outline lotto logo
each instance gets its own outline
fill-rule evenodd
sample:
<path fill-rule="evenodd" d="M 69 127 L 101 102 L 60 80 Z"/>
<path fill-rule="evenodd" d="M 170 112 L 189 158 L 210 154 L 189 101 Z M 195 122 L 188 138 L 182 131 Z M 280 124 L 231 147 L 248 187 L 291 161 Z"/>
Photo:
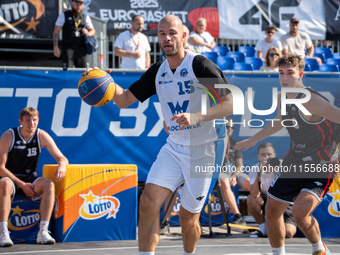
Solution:
<path fill-rule="evenodd" d="M 112 218 L 110 217 L 116 218 L 116 214 L 118 213 L 120 205 L 120 201 L 116 198 L 112 196 L 97 196 L 93 195 L 92 191 L 90 190 L 88 194 L 82 194 L 78 195 L 80 196 L 85 199 L 85 200 L 82 206 L 80 207 L 79 212 L 80 217 L 87 220 L 93 220 L 101 218 L 107 215 L 106 219 Z"/>
<path fill-rule="evenodd" d="M 326 194 L 329 195 L 333 198 L 330 204 L 329 205 L 328 210 L 331 215 L 335 217 L 340 217 L 340 193 L 338 189 L 335 191 L 337 192 L 331 193 Z"/>
<path fill-rule="evenodd" d="M 25 230 L 33 227 L 39 223 L 40 219 L 40 213 L 39 209 L 35 209 L 29 210 L 21 209 L 18 204 L 15 208 L 11 208 L 12 214 L 9 219 L 8 224 L 8 226 L 9 230 L 16 231 Z"/>

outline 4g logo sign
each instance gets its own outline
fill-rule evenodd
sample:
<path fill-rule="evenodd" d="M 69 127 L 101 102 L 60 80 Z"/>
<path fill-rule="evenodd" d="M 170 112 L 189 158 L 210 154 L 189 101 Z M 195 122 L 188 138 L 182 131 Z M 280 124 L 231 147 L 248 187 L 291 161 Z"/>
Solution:
<path fill-rule="evenodd" d="M 300 5 L 301 0 L 275 0 L 270 6 L 268 0 L 260 0 L 259 2 L 255 3 L 255 5 L 250 8 L 244 15 L 239 18 L 239 23 L 243 25 L 261 25 L 261 31 L 265 31 L 265 28 L 271 24 L 280 29 L 280 7 L 296 7 Z M 294 15 L 293 13 L 281 13 L 281 20 L 290 20 Z M 261 13 L 261 24 L 260 22 L 260 18 L 252 17 L 259 12 Z"/>

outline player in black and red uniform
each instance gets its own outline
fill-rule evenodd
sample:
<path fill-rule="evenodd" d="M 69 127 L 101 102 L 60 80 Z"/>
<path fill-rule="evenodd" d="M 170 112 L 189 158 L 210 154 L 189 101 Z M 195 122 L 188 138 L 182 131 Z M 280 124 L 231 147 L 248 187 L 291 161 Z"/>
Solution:
<path fill-rule="evenodd" d="M 26 107 L 20 112 L 19 127 L 9 129 L 2 134 L 0 141 L 0 246 L 12 246 L 13 242 L 10 238 L 7 223 L 11 207 L 11 199 L 17 194 L 23 194 L 33 199 L 41 199 L 40 208 L 40 229 L 37 236 L 37 243 L 48 244 L 52 244 L 56 242 L 49 234 L 48 227 L 54 204 L 54 183 L 49 179 L 37 177 L 36 171 L 39 155 L 42 147 L 46 147 L 49 152 L 57 162 L 58 166 L 55 173 L 56 181 L 60 180 L 65 177 L 66 166 L 68 162 L 67 158 L 61 153 L 51 136 L 44 131 L 37 128 L 39 120 L 39 114 L 37 110 L 30 107 Z"/>
<path fill-rule="evenodd" d="M 281 115 L 281 94 L 278 95 L 278 114 L 276 119 L 255 135 L 235 145 L 235 149 L 248 148 L 253 146 L 259 141 L 277 132 L 283 128 L 282 121 L 286 126 L 291 138 L 290 149 L 283 161 L 281 172 L 276 175 L 268 191 L 268 201 L 266 206 L 268 235 L 272 248 L 273 254 L 285 254 L 284 247 L 284 226 L 282 216 L 288 204 L 293 204 L 293 217 L 299 227 L 311 243 L 313 254 L 331 254 L 322 242 L 318 223 L 312 214 L 327 192 L 339 167 L 337 143 L 340 139 L 340 109 L 331 104 L 326 98 L 309 88 L 304 87 L 302 80 L 304 68 L 303 58 L 296 54 L 288 54 L 278 59 L 280 84 L 282 88 L 295 88 L 301 91 L 287 93 L 287 99 L 295 99 L 296 101 L 287 105 L 285 115 Z M 305 103 L 299 104 L 303 99 Z"/>

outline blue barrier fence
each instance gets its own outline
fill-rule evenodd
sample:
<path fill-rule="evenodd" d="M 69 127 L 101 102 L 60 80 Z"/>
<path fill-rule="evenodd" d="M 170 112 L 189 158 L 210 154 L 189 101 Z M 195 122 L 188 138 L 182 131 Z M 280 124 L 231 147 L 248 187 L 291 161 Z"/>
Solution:
<path fill-rule="evenodd" d="M 148 172 L 160 149 L 165 142 L 167 136 L 163 129 L 163 119 L 158 98 L 154 96 L 142 104 L 138 102 L 126 109 L 120 109 L 111 103 L 102 107 L 91 107 L 82 102 L 78 95 L 77 86 L 82 71 L 42 71 L 20 70 L 0 70 L 0 106 L 3 112 L 0 124 L 0 134 L 11 127 L 19 126 L 19 111 L 28 105 L 38 109 L 40 113 L 40 120 L 39 127 L 49 133 L 54 139 L 60 149 L 72 164 L 109 163 L 136 164 L 138 168 L 138 181 L 145 181 Z M 245 114 L 232 116 L 235 122 L 235 128 L 233 136 L 236 140 L 242 140 L 258 132 L 261 127 L 249 127 L 246 122 L 250 121 L 251 125 L 256 126 L 265 125 L 276 116 L 276 111 L 268 116 L 258 116 L 251 113 L 247 106 L 248 88 L 251 87 L 253 91 L 255 109 L 264 110 L 271 108 L 273 88 L 280 90 L 278 75 L 261 72 L 252 72 L 248 74 L 226 73 L 229 83 L 235 85 L 240 88 L 245 96 Z M 311 74 L 304 77 L 304 84 L 311 87 L 325 95 L 335 106 L 340 107 L 339 96 L 340 89 L 339 74 Z M 289 138 L 287 132 L 283 131 L 265 140 L 273 143 L 278 157 L 283 158 L 289 148 Z M 139 72 L 130 72 L 118 71 L 112 73 L 114 80 L 125 89 L 143 74 Z M 255 147 L 244 152 L 244 164 L 250 166 L 257 163 L 257 152 Z M 43 164 L 50 164 L 56 162 L 44 148 L 37 168 L 40 176 Z M 237 124 L 245 122 L 246 124 Z"/>

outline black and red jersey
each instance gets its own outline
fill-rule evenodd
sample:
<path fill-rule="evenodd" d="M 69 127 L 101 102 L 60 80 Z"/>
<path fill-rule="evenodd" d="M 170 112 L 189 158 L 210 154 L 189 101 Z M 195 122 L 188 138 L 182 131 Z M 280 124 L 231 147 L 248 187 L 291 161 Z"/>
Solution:
<path fill-rule="evenodd" d="M 291 138 L 290 147 L 290 152 L 295 159 L 299 159 L 305 162 L 318 162 L 322 160 L 329 161 L 337 149 L 337 144 L 340 140 L 340 125 L 324 118 L 321 121 L 313 123 L 307 121 L 303 116 L 299 108 L 294 104 L 290 104 L 286 106 L 286 115 L 282 115 L 282 120 L 286 120 L 284 123 L 288 126 L 292 126 L 297 123 L 296 127 L 287 127 L 287 129 Z M 317 92 L 310 88 L 304 87 L 312 93 L 317 94 L 325 100 L 329 101 L 329 100 Z M 298 93 L 294 99 L 299 99 L 304 97 L 305 93 Z M 290 122 L 289 120 L 295 120 Z"/>

